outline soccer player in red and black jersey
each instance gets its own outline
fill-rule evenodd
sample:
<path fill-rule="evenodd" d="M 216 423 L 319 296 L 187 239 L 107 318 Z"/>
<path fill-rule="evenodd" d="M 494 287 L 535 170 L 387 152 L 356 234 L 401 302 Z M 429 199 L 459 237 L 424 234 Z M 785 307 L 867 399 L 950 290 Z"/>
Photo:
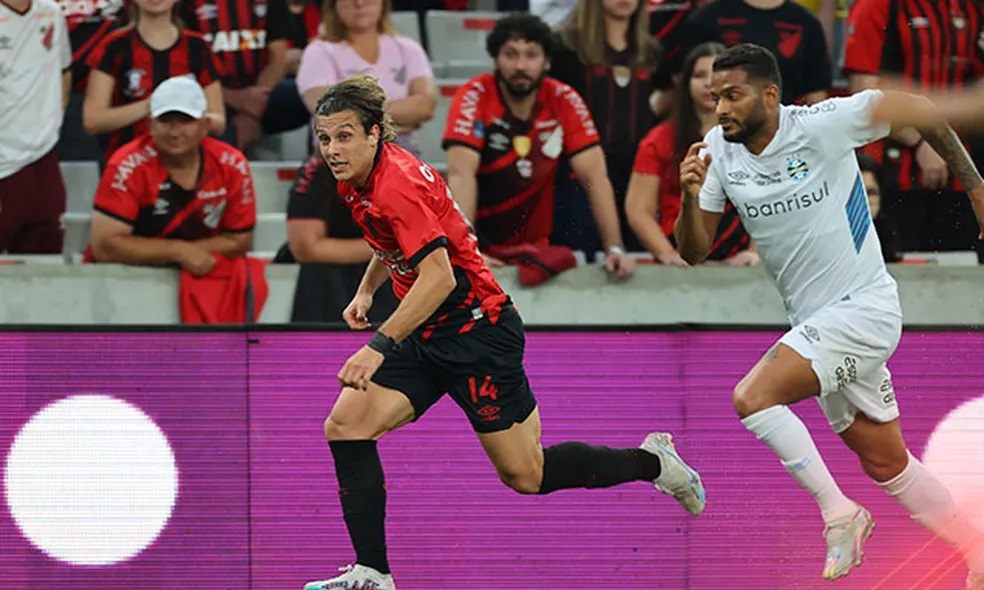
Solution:
<path fill-rule="evenodd" d="M 474 222 L 482 248 L 547 243 L 552 232 L 556 175 L 561 157 L 569 158 L 571 168 L 585 187 L 606 253 L 605 267 L 619 279 L 634 273 L 635 261 L 624 253 L 615 200 L 596 126 L 584 101 L 570 86 L 547 77 L 554 36 L 541 19 L 529 14 L 516 14 L 501 18 L 487 37 L 486 47 L 495 64 L 495 71 L 474 77 L 457 90 L 449 112 L 442 143 L 447 152 L 448 182 L 466 216 Z"/>
<path fill-rule="evenodd" d="M 290 16 L 285 0 L 181 0 L 180 14 L 187 25 L 203 34 L 223 63 L 223 95 L 228 111 L 227 117 L 229 122 L 223 139 L 244 150 L 253 145 L 272 124 L 278 114 L 277 97 L 272 94 L 286 75 L 288 47 L 292 29 Z M 274 106 L 268 109 L 272 99 Z"/>
<path fill-rule="evenodd" d="M 132 25 L 109 34 L 89 56 L 88 64 L 91 68 L 83 111 L 83 123 L 88 133 L 99 134 L 106 160 L 121 146 L 138 137 L 147 133 L 150 97 L 155 87 L 163 81 L 175 76 L 190 75 L 203 87 L 208 101 L 210 130 L 220 133 L 225 125 L 219 63 L 203 38 L 196 33 L 182 29 L 176 19 L 176 0 L 134 0 L 130 7 Z"/>
<path fill-rule="evenodd" d="M 540 445 L 540 418 L 523 366 L 524 334 L 522 319 L 479 255 L 476 238 L 441 175 L 393 142 L 397 138 L 385 108 L 386 94 L 374 79 L 361 75 L 332 86 L 317 103 L 316 128 L 320 150 L 337 180 L 340 193 L 376 254 L 343 318 L 354 329 L 368 329 L 366 314 L 387 272 L 401 303 L 369 342 L 348 359 L 337 375 L 343 389 L 323 427 L 334 459 L 345 521 L 356 552 L 356 565 L 335 579 L 308 583 L 306 590 L 344 587 L 395 590 L 387 559 L 384 526 L 386 490 L 376 442 L 384 434 L 417 419 L 446 393 L 462 408 L 504 484 L 523 494 L 544 494 L 565 488 L 606 487 L 630 481 L 649 481 L 676 498 L 690 513 L 699 514 L 704 508 L 704 491 L 698 475 L 676 454 L 668 433 L 651 433 L 639 449 L 615 449 L 570 442 L 543 449 Z"/>
<path fill-rule="evenodd" d="M 907 90 L 923 93 L 956 92 L 981 80 L 984 70 L 984 48 L 980 45 L 984 31 L 984 6 L 976 0 L 954 0 L 946 2 L 924 2 L 920 0 L 855 0 L 849 14 L 844 66 L 852 92 L 879 86 L 881 76 L 900 78 Z M 977 238 L 979 229 L 970 204 L 962 192 L 975 187 L 962 187 L 952 178 L 944 161 L 914 128 L 901 128 L 887 139 L 866 149 L 881 165 L 884 172 L 883 209 L 897 223 L 902 251 L 978 250 L 979 259 L 984 260 L 984 249 L 980 249 Z M 972 145 L 975 158 L 984 155 L 981 144 Z"/>
<path fill-rule="evenodd" d="M 123 146 L 109 161 L 95 197 L 90 246 L 85 255 L 86 262 L 111 262 L 138 265 L 159 265 L 176 264 L 196 276 L 208 274 L 216 265 L 215 255 L 232 258 L 244 255 L 250 246 L 256 217 L 253 181 L 246 157 L 233 147 L 207 136 L 206 101 L 201 86 L 186 77 L 177 77 L 161 83 L 151 96 L 150 134 Z"/>

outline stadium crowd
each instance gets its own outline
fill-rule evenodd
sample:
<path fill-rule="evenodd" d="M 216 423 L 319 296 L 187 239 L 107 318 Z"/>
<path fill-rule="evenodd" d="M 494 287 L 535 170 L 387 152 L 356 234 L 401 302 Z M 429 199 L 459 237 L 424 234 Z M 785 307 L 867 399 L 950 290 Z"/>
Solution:
<path fill-rule="evenodd" d="M 0 0 L 0 254 L 62 254 L 66 191 L 58 162 L 95 161 L 102 178 L 92 198 L 90 234 L 83 261 L 178 266 L 198 277 L 215 270 L 215 256 L 237 257 L 258 251 L 249 245 L 260 200 L 251 166 L 271 137 L 299 143 L 292 152 L 311 154 L 290 178 L 284 245 L 270 259 L 302 264 L 295 303 L 294 321 L 337 321 L 372 254 L 336 190 L 310 128 L 315 105 L 326 88 L 351 75 L 370 69 L 386 91 L 400 144 L 444 173 L 461 210 L 473 222 L 488 264 L 516 266 L 523 285 L 534 286 L 577 264 L 604 263 L 615 280 L 624 280 L 642 263 L 687 266 L 676 248 L 672 229 L 680 208 L 679 165 L 688 147 L 717 123 L 710 86 L 712 60 L 727 47 L 753 41 L 776 54 L 783 78 L 783 102 L 806 104 L 876 86 L 886 79 L 922 93 L 971 86 L 984 74 L 984 8 L 974 0 L 934 4 L 910 0 L 746 0 L 509 0 L 472 7 L 455 0 Z M 964 251 L 984 255 L 970 202 L 942 159 L 915 129 L 905 129 L 858 152 L 885 261 L 902 263 L 905 253 Z M 760 262 L 736 210 L 728 206 L 706 264 L 753 266 Z M 482 50 L 464 56 L 450 29 L 472 32 Z M 396 304 L 391 299 L 377 302 L 380 319 Z M 764 186 L 776 180 L 764 174 L 750 179 Z M 984 152 L 972 140 L 967 146 L 977 160 Z"/>

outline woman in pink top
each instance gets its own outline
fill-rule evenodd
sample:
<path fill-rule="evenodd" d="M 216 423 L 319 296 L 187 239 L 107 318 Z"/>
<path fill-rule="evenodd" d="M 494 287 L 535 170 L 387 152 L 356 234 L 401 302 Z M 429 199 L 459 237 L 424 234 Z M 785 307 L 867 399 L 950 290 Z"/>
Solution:
<path fill-rule="evenodd" d="M 389 100 L 388 107 L 400 135 L 398 143 L 418 155 L 420 151 L 414 137 L 414 131 L 433 117 L 436 99 L 432 72 L 427 55 L 419 43 L 407 37 L 398 35 L 390 20 L 391 0 L 326 0 L 324 6 L 321 38 L 312 42 L 304 50 L 296 79 L 299 92 L 309 111 L 313 114 L 318 99 L 328 87 L 346 78 L 368 70 L 372 71 L 386 92 Z"/>

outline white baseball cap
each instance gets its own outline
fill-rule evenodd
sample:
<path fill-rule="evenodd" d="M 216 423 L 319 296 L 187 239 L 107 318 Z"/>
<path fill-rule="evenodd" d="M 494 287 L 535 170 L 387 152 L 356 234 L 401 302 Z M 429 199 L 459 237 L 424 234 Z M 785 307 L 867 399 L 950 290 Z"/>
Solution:
<path fill-rule="evenodd" d="M 195 119 L 203 118 L 207 109 L 206 99 L 202 87 L 192 78 L 184 76 L 170 78 L 160 83 L 153 92 L 150 99 L 151 118 L 157 118 L 169 112 L 179 112 L 187 115 Z"/>

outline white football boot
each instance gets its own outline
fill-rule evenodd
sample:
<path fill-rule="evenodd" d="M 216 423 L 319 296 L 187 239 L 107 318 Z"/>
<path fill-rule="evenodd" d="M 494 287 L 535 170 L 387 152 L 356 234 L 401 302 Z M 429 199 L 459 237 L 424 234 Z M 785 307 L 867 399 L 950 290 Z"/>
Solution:
<path fill-rule="evenodd" d="M 304 590 L 396 590 L 392 574 L 383 574 L 372 568 L 357 564 L 340 568 L 343 574 L 329 580 L 315 581 L 309 582 L 304 586 Z"/>
<path fill-rule="evenodd" d="M 640 446 L 641 449 L 658 457 L 661 465 L 661 472 L 658 478 L 653 482 L 656 488 L 662 492 L 673 496 L 690 514 L 697 515 L 703 512 L 706 504 L 705 490 L 698 473 L 683 461 L 677 452 L 672 441 L 672 435 L 668 433 L 655 432 L 649 434 Z"/>
<path fill-rule="evenodd" d="M 828 523 L 824 530 L 824 535 L 827 545 L 827 555 L 823 572 L 823 578 L 833 580 L 846 575 L 856 566 L 860 565 L 863 555 L 864 542 L 871 536 L 875 524 L 870 513 L 859 505 L 857 511 L 851 516 Z"/>

